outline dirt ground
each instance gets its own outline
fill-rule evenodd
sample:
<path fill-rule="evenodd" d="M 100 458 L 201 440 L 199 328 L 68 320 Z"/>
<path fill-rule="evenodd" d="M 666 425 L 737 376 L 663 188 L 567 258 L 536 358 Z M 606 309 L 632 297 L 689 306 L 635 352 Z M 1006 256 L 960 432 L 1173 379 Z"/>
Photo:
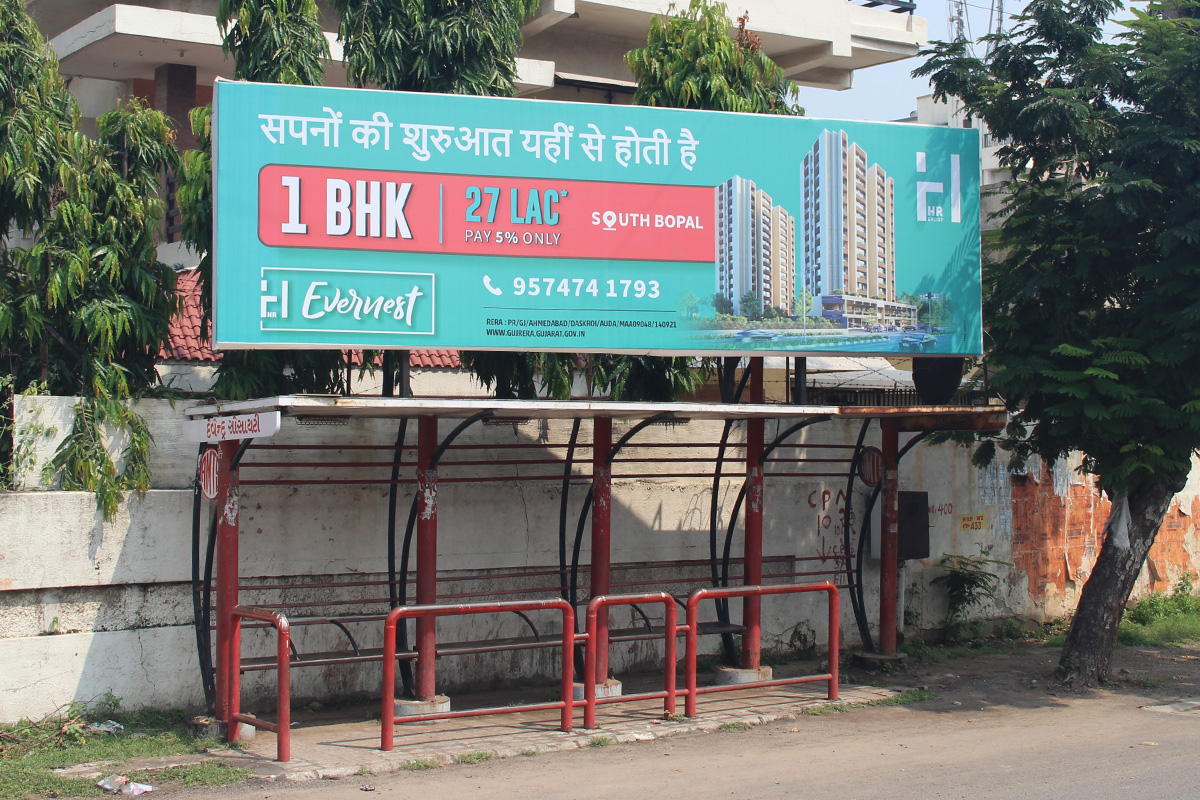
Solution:
<path fill-rule="evenodd" d="M 1083 796 L 1095 800 L 1145 794 L 1168 798 L 1200 798 L 1200 702 L 1190 705 L 1177 701 L 1200 700 L 1200 647 L 1119 647 L 1114 657 L 1115 682 L 1099 689 L 1064 689 L 1052 677 L 1058 651 L 1038 643 L 1016 644 L 1010 652 L 975 654 L 939 662 L 913 661 L 893 675 L 847 668 L 845 682 L 925 688 L 939 698 L 904 706 L 854 708 L 842 713 L 814 714 L 750 729 L 686 735 L 663 740 L 398 773 L 302 783 L 252 783 L 238 787 L 170 792 L 180 798 L 250 797 L 277 800 L 341 800 L 369 792 L 395 798 L 422 797 L 688 798 L 715 797 L 897 798 Z"/>

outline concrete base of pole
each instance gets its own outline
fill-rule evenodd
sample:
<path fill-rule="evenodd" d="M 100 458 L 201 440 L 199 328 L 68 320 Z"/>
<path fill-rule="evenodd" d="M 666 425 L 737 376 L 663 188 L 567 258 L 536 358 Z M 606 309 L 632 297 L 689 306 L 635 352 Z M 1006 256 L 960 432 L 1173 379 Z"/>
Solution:
<path fill-rule="evenodd" d="M 611 678 L 606 681 L 596 686 L 596 697 L 599 699 L 620 696 L 622 695 L 622 685 L 620 681 Z M 573 699 L 577 701 L 581 701 L 585 699 L 585 687 L 583 683 L 573 683 Z"/>
<path fill-rule="evenodd" d="M 773 680 L 773 669 L 769 667 L 749 668 L 736 668 L 725 666 L 717 666 L 714 683 L 718 685 L 736 685 Z"/>
<path fill-rule="evenodd" d="M 450 698 L 443 695 L 436 695 L 432 701 L 419 701 L 410 699 L 396 700 L 395 705 L 395 713 L 397 717 L 449 712 L 451 708 Z"/>

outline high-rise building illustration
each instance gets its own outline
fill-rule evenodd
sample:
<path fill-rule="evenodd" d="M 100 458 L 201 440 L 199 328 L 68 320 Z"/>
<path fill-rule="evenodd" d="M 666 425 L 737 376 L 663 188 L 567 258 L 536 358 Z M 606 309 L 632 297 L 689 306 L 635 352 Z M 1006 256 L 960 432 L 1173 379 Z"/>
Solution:
<path fill-rule="evenodd" d="M 774 308 L 790 314 L 795 292 L 796 256 L 796 220 L 783 208 L 774 204 L 770 195 L 758 188 L 754 182 L 735 175 L 716 189 L 717 249 L 717 290 L 729 300 L 738 314 L 745 313 L 739 304 L 746 292 L 752 292 L 760 299 L 763 310 Z"/>
<path fill-rule="evenodd" d="M 876 323 L 892 325 L 911 323 L 915 318 L 916 306 L 898 302 L 896 286 L 895 217 L 895 183 L 878 164 L 869 164 L 867 153 L 842 130 L 834 131 L 824 129 L 803 161 L 801 178 L 803 208 L 800 256 L 803 285 L 820 299 L 821 314 L 846 326 Z"/>

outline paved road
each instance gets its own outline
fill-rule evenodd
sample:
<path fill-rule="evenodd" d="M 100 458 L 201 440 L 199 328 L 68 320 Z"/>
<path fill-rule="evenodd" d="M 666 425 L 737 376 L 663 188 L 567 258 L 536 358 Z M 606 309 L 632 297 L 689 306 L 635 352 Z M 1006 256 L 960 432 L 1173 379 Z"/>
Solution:
<path fill-rule="evenodd" d="M 1137 708 L 1148 700 L 1133 694 L 1106 694 L 1062 699 L 1046 695 L 1020 704 L 980 707 L 979 701 L 942 699 L 905 707 L 874 707 L 740 731 L 695 735 L 666 740 L 396 774 L 286 786 L 278 784 L 196 794 L 280 800 L 366 800 L 362 785 L 373 785 L 375 798 L 554 798 L 643 798 L 657 800 L 708 798 L 804 798 L 810 800 L 972 798 L 1081 798 L 1085 800 L 1199 798 L 1200 790 L 1200 711 L 1165 713 Z"/>

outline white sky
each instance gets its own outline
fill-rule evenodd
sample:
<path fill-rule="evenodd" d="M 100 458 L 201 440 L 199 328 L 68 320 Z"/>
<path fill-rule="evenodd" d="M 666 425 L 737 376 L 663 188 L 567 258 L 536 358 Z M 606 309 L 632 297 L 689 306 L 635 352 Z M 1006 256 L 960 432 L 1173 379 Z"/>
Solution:
<path fill-rule="evenodd" d="M 916 107 L 916 98 L 932 91 L 926 81 L 912 78 L 910 72 L 922 62 L 918 57 L 856 71 L 854 78 L 854 88 L 842 92 L 801 87 L 799 102 L 809 117 L 857 120 L 888 121 L 907 117 Z M 917 0 L 917 15 L 928 19 L 928 36 L 930 41 L 950 39 L 950 4 L 945 0 Z M 967 0 L 967 37 L 976 39 L 987 33 L 991 14 L 991 0 Z M 1005 17 L 1019 10 L 1025 3 L 1021 0 L 1004 0 Z"/>

